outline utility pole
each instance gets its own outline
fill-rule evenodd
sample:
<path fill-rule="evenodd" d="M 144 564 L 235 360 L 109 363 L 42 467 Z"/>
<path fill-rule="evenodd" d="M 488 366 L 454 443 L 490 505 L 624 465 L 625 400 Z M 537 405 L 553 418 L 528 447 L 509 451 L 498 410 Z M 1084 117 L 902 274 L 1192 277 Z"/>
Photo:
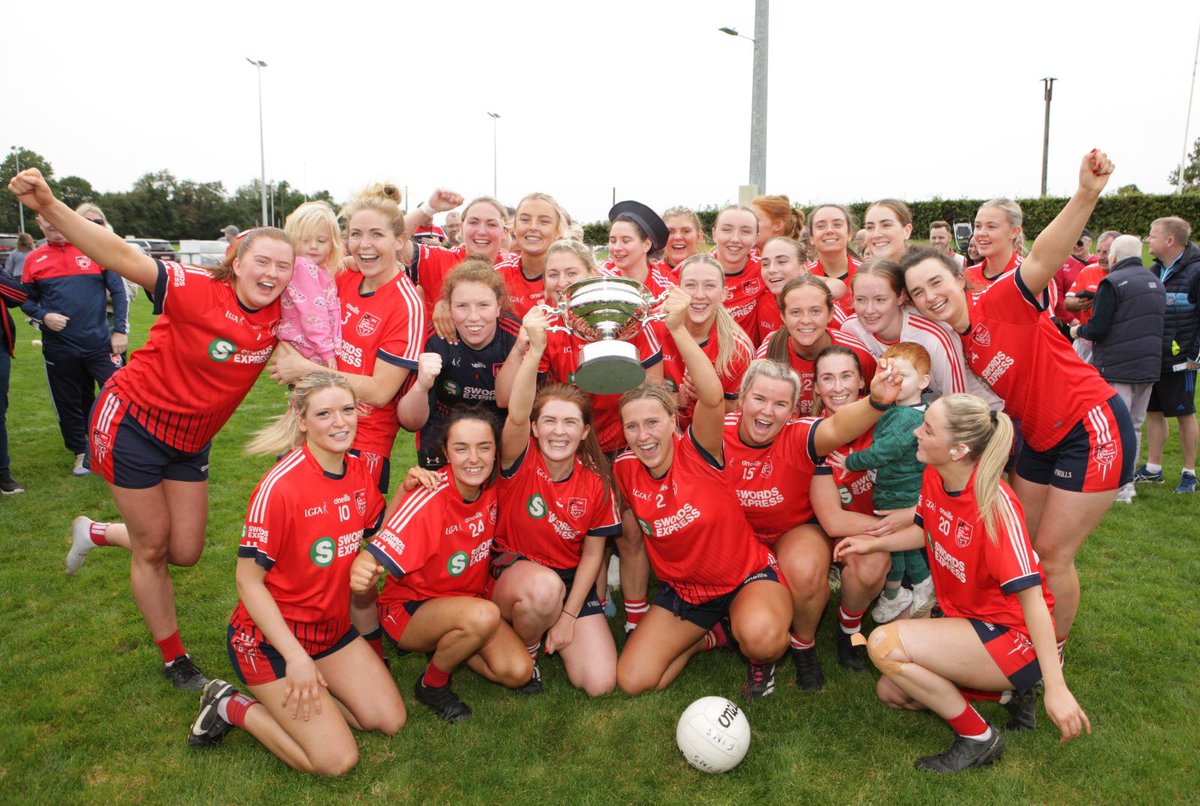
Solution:
<path fill-rule="evenodd" d="M 1042 78 L 1044 86 L 1045 114 L 1043 153 L 1041 183 L 1041 197 L 1045 197 L 1047 193 L 1048 163 L 1049 130 L 1050 122 L 1050 109 L 1053 92 L 1053 84 L 1057 79 L 1052 77 Z"/>

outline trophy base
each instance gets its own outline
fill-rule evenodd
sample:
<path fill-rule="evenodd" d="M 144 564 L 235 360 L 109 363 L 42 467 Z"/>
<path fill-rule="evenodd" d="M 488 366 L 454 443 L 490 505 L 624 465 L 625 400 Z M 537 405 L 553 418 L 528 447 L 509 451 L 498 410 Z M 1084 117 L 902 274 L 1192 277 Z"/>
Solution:
<path fill-rule="evenodd" d="M 575 374 L 575 382 L 582 390 L 595 394 L 621 394 L 636 387 L 645 380 L 645 370 L 638 359 L 636 346 L 628 342 L 616 340 L 604 340 L 585 344 L 582 349 L 582 360 Z"/>

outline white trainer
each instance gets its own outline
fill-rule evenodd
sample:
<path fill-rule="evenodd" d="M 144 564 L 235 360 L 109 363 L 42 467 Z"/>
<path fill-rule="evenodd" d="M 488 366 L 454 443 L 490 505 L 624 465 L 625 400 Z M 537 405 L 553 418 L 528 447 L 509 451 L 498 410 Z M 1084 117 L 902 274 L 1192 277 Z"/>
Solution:
<path fill-rule="evenodd" d="M 914 584 L 912 590 L 912 602 L 910 614 L 911 618 L 923 618 L 928 616 L 937 600 L 934 591 L 932 576 L 920 583 Z"/>
<path fill-rule="evenodd" d="M 913 602 L 913 593 L 908 589 L 901 587 L 895 598 L 889 599 L 881 594 L 871 612 L 871 617 L 877 625 L 885 624 L 894 620 L 906 611 Z"/>
<path fill-rule="evenodd" d="M 90 470 L 84 466 L 85 458 L 85 454 L 81 453 L 75 455 L 75 459 L 72 471 L 72 476 L 81 477 L 90 475 Z"/>
<path fill-rule="evenodd" d="M 80 516 L 74 519 L 72 526 L 72 546 L 66 558 L 66 574 L 73 575 L 81 567 L 86 557 L 96 546 L 90 535 L 90 531 L 93 521 L 85 516 Z"/>

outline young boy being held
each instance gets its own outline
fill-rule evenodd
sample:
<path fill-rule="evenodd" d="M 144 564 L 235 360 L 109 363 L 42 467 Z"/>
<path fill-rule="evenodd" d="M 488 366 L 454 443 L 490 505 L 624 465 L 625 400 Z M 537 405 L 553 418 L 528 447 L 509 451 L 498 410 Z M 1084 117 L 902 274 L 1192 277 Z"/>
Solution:
<path fill-rule="evenodd" d="M 892 371 L 902 377 L 901 391 L 895 405 L 882 415 L 875 427 L 870 447 L 857 452 L 833 453 L 826 460 L 831 466 L 856 471 L 874 469 L 873 505 L 877 511 L 915 507 L 919 499 L 924 465 L 916 459 L 917 442 L 914 432 L 924 421 L 925 406 L 921 394 L 930 382 L 931 359 L 926 349 L 917 343 L 901 342 L 889 347 L 880 357 L 891 362 Z M 883 592 L 872 611 L 872 618 L 878 625 L 892 621 L 909 609 L 913 618 L 927 615 L 935 602 L 932 581 L 928 566 L 919 549 L 893 553 L 891 569 Z M 906 574 L 912 584 L 911 592 L 900 585 Z"/>

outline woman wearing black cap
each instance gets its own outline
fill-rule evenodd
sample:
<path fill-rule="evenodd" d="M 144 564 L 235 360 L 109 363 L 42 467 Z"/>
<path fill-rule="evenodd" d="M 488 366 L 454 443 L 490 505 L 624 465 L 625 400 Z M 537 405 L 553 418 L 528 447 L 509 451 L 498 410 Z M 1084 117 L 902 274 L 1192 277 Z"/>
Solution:
<path fill-rule="evenodd" d="M 673 285 L 670 280 L 670 270 L 660 259 L 669 235 L 667 226 L 654 210 L 639 202 L 629 200 L 618 203 L 610 209 L 609 259 L 604 263 L 604 268 L 619 275 L 640 281 L 656 297 Z"/>

